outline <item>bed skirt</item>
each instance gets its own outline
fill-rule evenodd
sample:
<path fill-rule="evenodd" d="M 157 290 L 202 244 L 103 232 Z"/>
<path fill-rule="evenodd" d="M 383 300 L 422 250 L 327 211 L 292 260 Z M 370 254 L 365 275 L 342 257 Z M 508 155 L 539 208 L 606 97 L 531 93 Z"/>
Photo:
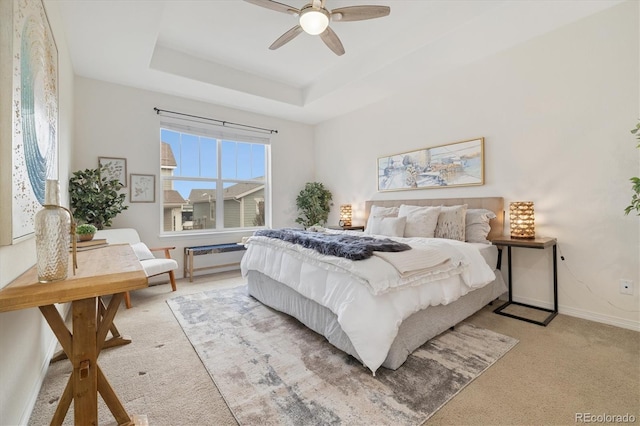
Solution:
<path fill-rule="evenodd" d="M 467 318 L 508 290 L 500 273 L 496 271 L 496 280 L 481 288 L 472 291 L 449 305 L 433 306 L 415 313 L 404 320 L 382 366 L 394 370 L 400 367 L 411 353 L 427 341 Z M 322 335 L 334 346 L 360 360 L 350 340 L 341 327 L 335 314 L 327 308 L 301 295 L 286 285 L 256 271 L 250 270 L 247 276 L 249 294 L 264 304 L 294 317 L 310 329 Z"/>

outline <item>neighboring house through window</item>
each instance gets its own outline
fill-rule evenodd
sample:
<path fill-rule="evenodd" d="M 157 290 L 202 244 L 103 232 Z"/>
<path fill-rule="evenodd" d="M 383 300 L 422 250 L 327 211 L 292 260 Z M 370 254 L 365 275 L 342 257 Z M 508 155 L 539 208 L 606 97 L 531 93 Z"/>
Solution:
<path fill-rule="evenodd" d="M 163 191 L 162 220 L 163 233 L 187 232 L 193 233 L 223 231 L 262 227 L 270 222 L 269 197 L 269 140 L 261 135 L 255 136 L 231 129 L 222 129 L 202 123 L 183 123 L 179 121 L 161 122 L 160 134 L 161 138 L 161 182 Z"/>

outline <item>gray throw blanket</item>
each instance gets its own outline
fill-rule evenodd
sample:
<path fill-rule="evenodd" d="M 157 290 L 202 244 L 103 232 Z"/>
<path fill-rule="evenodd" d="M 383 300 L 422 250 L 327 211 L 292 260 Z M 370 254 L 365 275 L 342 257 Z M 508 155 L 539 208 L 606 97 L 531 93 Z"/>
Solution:
<path fill-rule="evenodd" d="M 322 233 L 305 231 L 291 228 L 281 228 L 283 229 L 263 230 L 256 231 L 254 235 L 280 239 L 295 244 L 303 245 L 303 247 L 313 249 L 322 254 L 341 257 L 353 260 L 362 260 L 371 257 L 374 251 L 393 252 L 398 252 L 412 249 L 409 245 L 397 242 L 390 239 L 382 239 L 363 236 L 357 236 L 345 234 L 326 234 Z"/>

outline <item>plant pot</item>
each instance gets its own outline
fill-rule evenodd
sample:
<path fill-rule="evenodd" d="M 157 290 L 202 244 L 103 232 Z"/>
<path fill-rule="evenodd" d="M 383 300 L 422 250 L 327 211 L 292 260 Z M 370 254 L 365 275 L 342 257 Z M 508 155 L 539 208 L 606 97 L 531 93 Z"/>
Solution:
<path fill-rule="evenodd" d="M 78 235 L 78 240 L 81 241 L 89 241 L 93 239 L 95 234 L 80 234 L 82 235 Z"/>

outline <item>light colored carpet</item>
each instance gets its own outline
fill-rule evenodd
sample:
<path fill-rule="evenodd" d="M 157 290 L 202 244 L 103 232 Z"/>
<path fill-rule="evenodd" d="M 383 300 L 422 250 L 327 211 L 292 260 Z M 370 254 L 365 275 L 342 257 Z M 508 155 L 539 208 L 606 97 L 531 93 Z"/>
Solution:
<path fill-rule="evenodd" d="M 640 333 L 634 331 L 560 314 L 546 328 L 492 313 L 495 306 L 487 306 L 465 321 L 474 325 L 516 338 L 520 342 L 499 361 L 461 391 L 427 421 L 427 425 L 575 425 L 575 413 L 633 414 L 640 420 Z M 133 308 L 120 310 L 114 320 L 121 333 L 132 337 L 133 344 L 101 351 L 99 362 L 108 379 L 130 414 L 147 414 L 151 426 L 233 426 L 237 423 L 175 318 L 165 300 L 178 296 L 245 284 L 238 271 L 198 276 L 191 282 L 187 279 L 178 280 L 178 292 L 171 292 L 169 285 L 159 285 L 131 293 Z M 50 366 L 28 425 L 48 425 L 71 370 L 69 361 L 61 361 Z M 113 425 L 113 419 L 102 405 L 100 411 L 100 425 Z M 71 413 L 64 424 L 74 424 Z"/>
<path fill-rule="evenodd" d="M 467 324 L 462 324 L 432 340 L 414 352 L 398 370 L 379 369 L 375 377 L 355 359 L 333 347 L 322 337 L 291 317 L 269 308 L 247 294 L 245 286 L 233 289 L 209 291 L 170 299 L 168 303 L 235 416 L 241 425 L 420 425 L 463 388 L 515 346 L 518 340 Z"/>
<path fill-rule="evenodd" d="M 169 285 L 157 285 L 131 293 L 133 308 L 127 309 L 122 305 L 114 321 L 121 334 L 132 338 L 132 344 L 104 350 L 100 353 L 98 362 L 129 415 L 147 415 L 150 426 L 214 426 L 238 425 L 165 301 L 177 294 L 199 292 L 204 288 L 226 288 L 246 284 L 237 272 L 217 274 L 216 279 L 205 283 L 200 279 L 190 283 L 186 280 L 178 280 L 178 292 L 172 293 Z M 51 364 L 28 424 L 38 426 L 49 425 L 72 369 L 67 360 Z M 99 424 L 113 426 L 116 422 L 103 401 L 99 398 Z M 73 426 L 73 402 L 63 424 Z"/>

